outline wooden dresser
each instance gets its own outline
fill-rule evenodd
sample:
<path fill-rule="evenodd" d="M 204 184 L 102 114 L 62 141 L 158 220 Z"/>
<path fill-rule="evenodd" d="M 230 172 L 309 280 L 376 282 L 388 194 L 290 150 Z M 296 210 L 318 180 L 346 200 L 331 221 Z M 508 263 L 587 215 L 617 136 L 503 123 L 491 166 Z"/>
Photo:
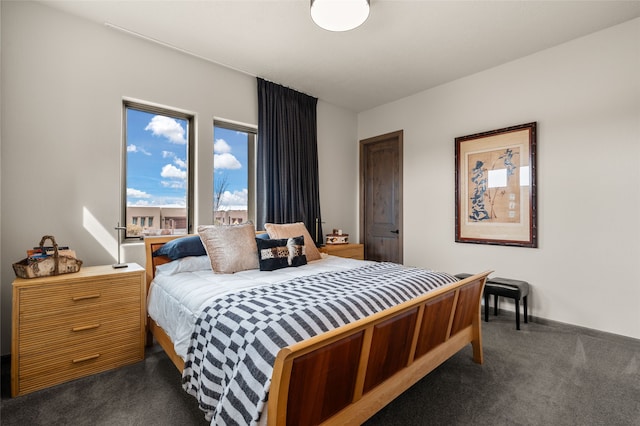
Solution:
<path fill-rule="evenodd" d="M 354 243 L 349 243 L 345 244 L 328 244 L 324 246 L 319 247 L 319 251 L 322 253 L 326 253 L 331 255 L 348 258 L 352 258 L 362 260 L 364 260 L 364 244 Z"/>
<path fill-rule="evenodd" d="M 79 272 L 43 278 L 24 279 L 18 278 L 13 282 L 13 305 L 11 386 L 12 396 L 21 395 L 67 381 L 144 360 L 146 305 L 144 269 L 136 264 L 129 264 L 127 268 L 113 269 L 111 265 L 83 267 Z"/>

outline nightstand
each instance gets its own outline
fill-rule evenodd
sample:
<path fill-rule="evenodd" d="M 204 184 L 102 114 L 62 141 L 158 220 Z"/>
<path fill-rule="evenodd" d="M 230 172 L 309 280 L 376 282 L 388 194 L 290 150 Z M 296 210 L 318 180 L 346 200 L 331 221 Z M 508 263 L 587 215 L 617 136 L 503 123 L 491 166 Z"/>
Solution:
<path fill-rule="evenodd" d="M 143 360 L 145 345 L 146 299 L 144 269 L 136 264 L 129 264 L 127 268 L 113 269 L 111 265 L 83 267 L 79 272 L 47 277 L 27 279 L 18 278 L 13 281 L 12 347 L 11 386 L 12 396 L 21 395 L 71 380 Z"/>
<path fill-rule="evenodd" d="M 349 243 L 345 244 L 329 244 L 322 246 L 318 248 L 321 253 L 325 253 L 331 255 L 342 257 L 355 259 L 364 260 L 364 244 L 354 243 Z"/>

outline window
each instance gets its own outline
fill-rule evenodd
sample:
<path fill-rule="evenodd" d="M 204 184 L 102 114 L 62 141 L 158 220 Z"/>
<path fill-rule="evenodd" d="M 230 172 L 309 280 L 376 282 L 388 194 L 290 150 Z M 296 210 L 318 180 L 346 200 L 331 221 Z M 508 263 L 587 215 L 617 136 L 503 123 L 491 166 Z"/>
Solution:
<path fill-rule="evenodd" d="M 192 231 L 193 221 L 193 167 L 194 139 L 193 130 L 194 116 L 185 113 L 129 101 L 124 101 L 124 132 L 125 154 L 123 175 L 124 189 L 123 193 L 125 209 L 123 214 L 127 238 L 140 238 L 146 235 L 185 234 Z"/>
<path fill-rule="evenodd" d="M 219 224 L 236 224 L 251 221 L 255 222 L 255 154 L 257 130 L 249 127 L 215 120 L 214 125 L 213 195 L 214 223 Z"/>

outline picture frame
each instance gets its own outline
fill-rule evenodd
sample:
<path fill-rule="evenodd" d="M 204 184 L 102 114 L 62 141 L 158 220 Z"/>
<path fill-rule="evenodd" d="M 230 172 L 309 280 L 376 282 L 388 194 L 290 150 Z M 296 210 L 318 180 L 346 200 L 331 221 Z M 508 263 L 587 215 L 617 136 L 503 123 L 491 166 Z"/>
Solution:
<path fill-rule="evenodd" d="M 537 121 L 504 128 L 455 138 L 455 242 L 538 248 L 537 230 L 537 194 L 536 171 Z"/>

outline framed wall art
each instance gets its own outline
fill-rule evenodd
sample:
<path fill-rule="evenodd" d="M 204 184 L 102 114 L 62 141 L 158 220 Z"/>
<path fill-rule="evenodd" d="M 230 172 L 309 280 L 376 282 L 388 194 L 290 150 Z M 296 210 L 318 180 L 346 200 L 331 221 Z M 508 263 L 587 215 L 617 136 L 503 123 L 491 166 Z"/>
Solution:
<path fill-rule="evenodd" d="M 456 207 L 455 242 L 501 245 L 537 248 L 536 165 L 537 123 L 533 122 L 506 128 L 455 138 L 455 175 Z"/>

